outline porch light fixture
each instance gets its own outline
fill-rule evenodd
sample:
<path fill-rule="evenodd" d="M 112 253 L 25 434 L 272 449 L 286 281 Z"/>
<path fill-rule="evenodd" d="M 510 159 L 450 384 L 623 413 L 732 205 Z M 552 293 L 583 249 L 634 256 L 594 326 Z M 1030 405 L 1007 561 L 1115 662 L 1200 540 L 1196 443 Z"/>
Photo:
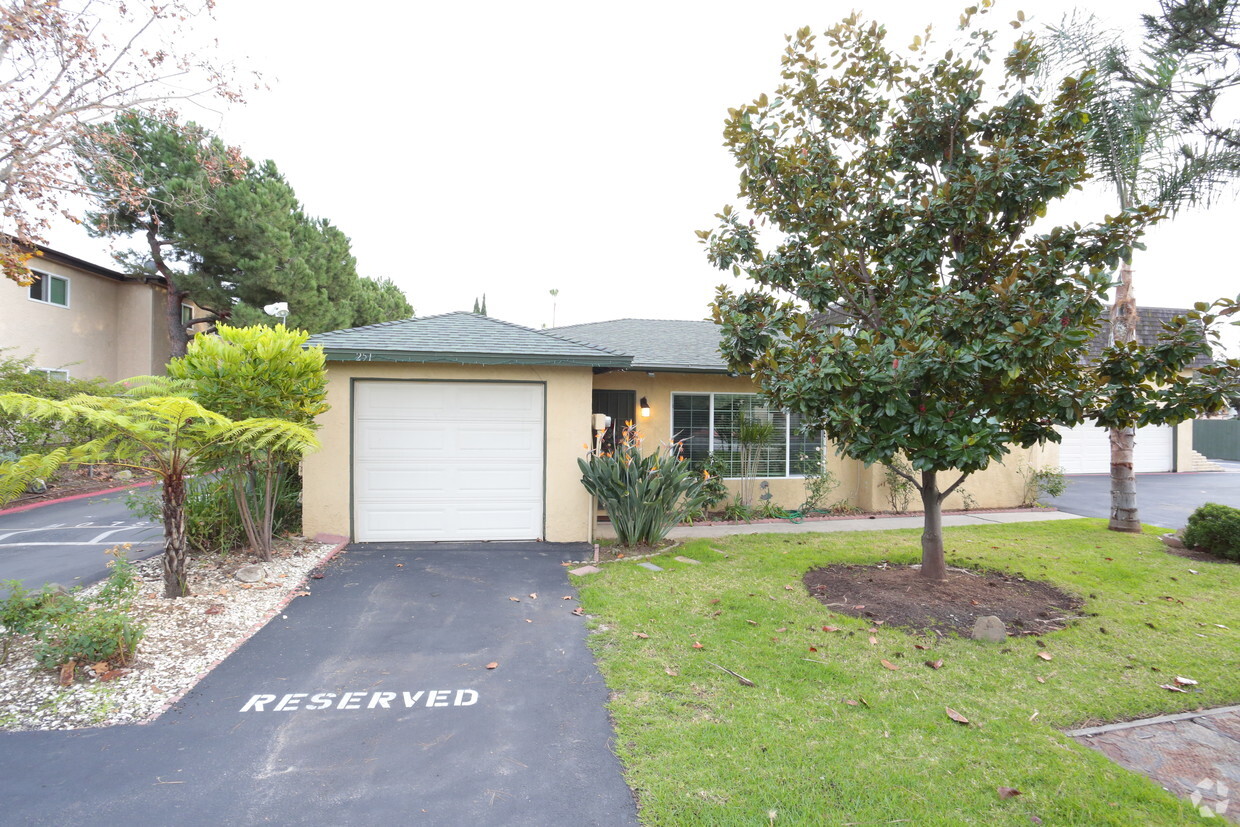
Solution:
<path fill-rule="evenodd" d="M 646 397 L 641 397 L 640 402 L 640 413 L 641 417 L 646 418 L 651 415 L 649 404 Z"/>

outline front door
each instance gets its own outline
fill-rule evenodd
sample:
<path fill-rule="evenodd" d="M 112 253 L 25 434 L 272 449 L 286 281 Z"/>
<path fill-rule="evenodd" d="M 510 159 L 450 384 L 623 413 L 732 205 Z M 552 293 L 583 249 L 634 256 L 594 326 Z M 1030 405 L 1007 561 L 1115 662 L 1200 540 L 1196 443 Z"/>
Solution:
<path fill-rule="evenodd" d="M 599 449 L 605 453 L 613 453 L 616 442 L 623 439 L 623 430 L 626 422 L 636 423 L 636 390 L 593 390 L 593 392 L 593 413 L 605 414 L 611 418 L 611 426 L 603 433 Z"/>

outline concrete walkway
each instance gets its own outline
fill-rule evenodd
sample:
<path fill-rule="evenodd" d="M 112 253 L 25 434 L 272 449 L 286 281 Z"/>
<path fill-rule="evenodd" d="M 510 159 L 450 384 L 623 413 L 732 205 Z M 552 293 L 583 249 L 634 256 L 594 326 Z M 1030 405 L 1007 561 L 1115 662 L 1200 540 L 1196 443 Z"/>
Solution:
<path fill-rule="evenodd" d="M 919 516 L 887 516 L 847 519 L 809 520 L 797 523 L 784 521 L 710 525 L 676 526 L 666 535 L 672 539 L 705 537 L 718 537 L 742 534 L 844 532 L 902 529 L 919 529 L 923 527 L 923 517 Z M 944 527 L 1081 519 L 1078 515 L 1047 510 L 1043 511 L 1023 511 L 943 515 L 942 522 Z M 612 539 L 616 536 L 610 522 L 599 522 L 595 537 Z"/>

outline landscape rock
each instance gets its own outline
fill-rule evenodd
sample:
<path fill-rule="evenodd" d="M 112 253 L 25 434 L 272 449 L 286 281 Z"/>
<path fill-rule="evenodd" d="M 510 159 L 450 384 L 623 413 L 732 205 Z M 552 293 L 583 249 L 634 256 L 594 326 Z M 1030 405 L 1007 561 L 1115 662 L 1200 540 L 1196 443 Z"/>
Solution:
<path fill-rule="evenodd" d="M 682 556 L 675 556 L 674 559 L 680 562 L 695 565 L 700 565 L 700 561 L 695 559 Z"/>
<path fill-rule="evenodd" d="M 266 577 L 267 573 L 263 565 L 259 564 L 251 564 L 240 568 L 235 572 L 234 577 L 238 580 L 244 583 L 255 583 L 263 581 Z"/>
<path fill-rule="evenodd" d="M 1161 535 L 1160 538 L 1165 545 L 1171 548 L 1180 549 L 1184 549 L 1185 546 L 1178 534 L 1173 532 Z"/>
<path fill-rule="evenodd" d="M 651 571 L 663 571 L 662 568 L 653 563 L 647 562 L 640 562 L 638 565 L 642 567 Z"/>
<path fill-rule="evenodd" d="M 118 472 L 114 475 L 113 479 L 121 482 L 125 482 L 133 479 L 134 475 L 132 471 L 126 469 Z"/>
<path fill-rule="evenodd" d="M 1007 637 L 1006 629 L 1002 621 L 997 616 L 983 616 L 976 619 L 972 632 L 973 639 L 987 642 L 998 643 L 1004 642 Z"/>
<path fill-rule="evenodd" d="M 587 565 L 578 568 L 569 570 L 569 573 L 577 576 L 599 573 L 601 569 L 592 565 Z"/>

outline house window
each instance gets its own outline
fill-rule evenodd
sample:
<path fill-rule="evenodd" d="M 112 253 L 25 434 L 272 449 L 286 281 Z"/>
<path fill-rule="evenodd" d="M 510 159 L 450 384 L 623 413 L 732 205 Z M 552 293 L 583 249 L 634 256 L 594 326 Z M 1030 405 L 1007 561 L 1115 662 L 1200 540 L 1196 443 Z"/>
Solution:
<path fill-rule="evenodd" d="M 31 300 L 63 307 L 68 307 L 69 290 L 69 283 L 67 278 L 47 274 L 35 273 L 35 281 L 30 285 L 29 296 Z"/>
<path fill-rule="evenodd" d="M 187 327 L 192 319 L 194 318 L 193 309 L 191 305 L 182 303 L 181 306 L 181 322 L 182 326 Z"/>
<path fill-rule="evenodd" d="M 69 381 L 69 372 L 65 369 L 45 369 L 32 367 L 27 369 L 27 373 L 38 374 L 43 376 L 50 380 L 59 381 Z"/>
<path fill-rule="evenodd" d="M 771 438 L 758 455 L 757 476 L 761 478 L 799 477 L 818 463 L 823 442 L 821 432 L 805 430 L 802 415 L 769 410 L 757 394 L 672 394 L 672 440 L 681 444 L 682 455 L 694 462 L 705 462 L 711 453 L 724 462 L 726 477 L 741 476 L 741 447 L 739 434 L 742 418 L 773 425 Z"/>

